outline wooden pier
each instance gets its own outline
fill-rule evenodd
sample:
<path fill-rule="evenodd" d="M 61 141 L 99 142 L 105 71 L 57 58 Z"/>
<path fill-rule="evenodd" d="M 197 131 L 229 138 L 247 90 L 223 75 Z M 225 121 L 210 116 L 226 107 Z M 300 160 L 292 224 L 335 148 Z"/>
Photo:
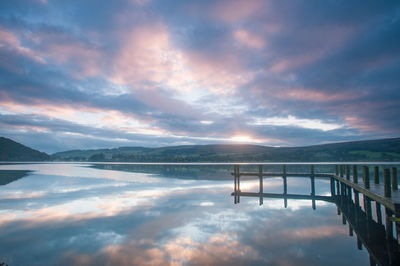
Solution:
<path fill-rule="evenodd" d="M 339 215 L 342 214 L 343 223 L 349 222 L 349 234 L 356 232 L 359 249 L 364 245 L 370 254 L 371 265 L 400 265 L 400 192 L 398 188 L 397 168 L 392 166 L 388 167 L 389 163 L 385 165 L 352 165 L 348 164 L 334 165 L 332 173 L 321 173 L 315 172 L 315 165 L 308 165 L 309 171 L 305 173 L 287 172 L 287 164 L 275 164 L 282 168 L 282 172 L 263 172 L 263 165 L 258 165 L 258 171 L 252 172 L 240 172 L 240 165 L 234 165 L 234 190 L 232 194 L 235 204 L 240 203 L 240 197 L 259 197 L 259 205 L 263 204 L 264 198 L 283 198 L 285 209 L 288 204 L 288 199 L 307 200 L 312 201 L 312 208 L 316 209 L 316 201 L 324 201 L 336 204 Z M 306 177 L 310 182 L 310 194 L 305 195 L 287 193 L 287 177 Z M 269 193 L 264 191 L 264 178 L 282 177 L 283 193 Z M 259 192 L 243 192 L 240 187 L 241 177 L 258 177 L 259 183 Z M 324 195 L 315 195 L 315 178 L 321 178 L 330 180 L 330 196 Z M 377 222 L 372 219 L 373 205 L 374 205 Z M 363 210 L 360 203 L 360 193 L 363 197 Z M 382 218 L 382 207 L 385 212 Z"/>

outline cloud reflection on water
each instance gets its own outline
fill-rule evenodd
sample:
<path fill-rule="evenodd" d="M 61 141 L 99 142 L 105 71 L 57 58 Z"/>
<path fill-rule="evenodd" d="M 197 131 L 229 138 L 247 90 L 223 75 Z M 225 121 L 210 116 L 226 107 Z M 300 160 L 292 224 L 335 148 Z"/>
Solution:
<path fill-rule="evenodd" d="M 38 172 L 0 188 L 0 195 L 26 195 L 12 198 L 0 197 L 0 247 L 0 258 L 12 265 L 139 265 L 239 265 L 258 264 L 281 265 L 339 265 L 350 261 L 362 265 L 368 256 L 354 249 L 354 243 L 346 237 L 347 229 L 335 215 L 336 209 L 332 204 L 317 202 L 317 211 L 313 211 L 309 201 L 289 200 L 288 209 L 282 209 L 283 200 L 264 200 L 264 206 L 258 206 L 258 200 L 241 198 L 241 204 L 233 205 L 230 194 L 233 186 L 232 181 L 183 180 L 151 176 L 140 175 L 135 179 L 136 174 L 105 170 L 98 178 L 94 178 L 100 170 L 85 167 L 46 165 L 37 165 L 28 169 L 36 168 Z M 279 189 L 281 179 L 265 180 L 265 189 Z M 290 183 L 298 190 L 308 191 L 308 184 L 301 186 L 301 178 Z M 256 191 L 257 181 L 245 181 L 242 187 Z M 324 247 L 330 245 L 343 257 L 330 257 L 324 255 L 334 252 Z M 36 190 L 46 192 L 34 195 Z M 68 168 L 73 170 L 69 177 Z"/>

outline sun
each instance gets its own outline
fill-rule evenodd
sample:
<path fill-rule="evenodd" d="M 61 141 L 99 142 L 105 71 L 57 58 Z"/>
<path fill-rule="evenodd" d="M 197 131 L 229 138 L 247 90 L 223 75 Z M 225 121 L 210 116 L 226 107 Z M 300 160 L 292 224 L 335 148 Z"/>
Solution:
<path fill-rule="evenodd" d="M 234 136 L 230 138 L 231 141 L 238 142 L 254 142 L 254 141 L 251 137 L 244 135 L 236 135 L 238 136 Z"/>

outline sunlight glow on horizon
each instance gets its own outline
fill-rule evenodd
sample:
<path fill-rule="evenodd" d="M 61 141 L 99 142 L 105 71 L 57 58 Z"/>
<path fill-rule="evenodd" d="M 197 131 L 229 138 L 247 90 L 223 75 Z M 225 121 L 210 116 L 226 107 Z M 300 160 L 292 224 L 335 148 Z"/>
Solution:
<path fill-rule="evenodd" d="M 315 129 L 325 131 L 329 131 L 341 128 L 345 125 L 341 125 L 343 124 L 329 123 L 325 122 L 319 119 L 305 119 L 297 118 L 291 114 L 286 117 L 280 117 L 260 118 L 256 118 L 253 122 L 247 123 L 250 125 L 262 125 L 285 126 L 292 126 L 310 129 Z"/>

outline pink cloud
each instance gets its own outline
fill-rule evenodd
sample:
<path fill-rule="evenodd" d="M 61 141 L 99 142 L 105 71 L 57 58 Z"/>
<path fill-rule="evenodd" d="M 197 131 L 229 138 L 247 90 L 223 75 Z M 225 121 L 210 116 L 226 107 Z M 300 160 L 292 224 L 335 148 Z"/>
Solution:
<path fill-rule="evenodd" d="M 261 49 L 265 47 L 266 41 L 261 37 L 255 34 L 243 29 L 240 29 L 233 31 L 233 37 L 241 44 L 247 47 L 257 49 Z"/>
<path fill-rule="evenodd" d="M 40 39 L 40 43 L 44 43 L 48 42 L 48 44 L 43 44 L 43 48 L 37 51 L 42 57 L 59 64 L 72 63 L 79 67 L 71 70 L 76 77 L 90 76 L 94 76 L 99 74 L 103 71 L 102 68 L 104 60 L 104 55 L 96 47 L 92 47 L 78 40 L 68 42 L 64 42 L 61 40 L 56 40 L 50 41 L 44 36 L 39 36 L 36 38 Z"/>
<path fill-rule="evenodd" d="M 290 99 L 306 101 L 321 102 L 330 102 L 339 101 L 350 100 L 358 98 L 358 96 L 356 93 L 348 91 L 344 92 L 326 92 L 313 89 L 295 88 L 291 88 L 293 89 L 281 90 L 276 96 L 283 99 Z"/>
<path fill-rule="evenodd" d="M 227 0 L 225 1 L 220 1 L 215 5 L 212 14 L 218 19 L 228 23 L 233 23 L 240 20 L 245 19 L 256 13 L 262 8 L 265 2 L 260 0 Z"/>
<path fill-rule="evenodd" d="M 240 63 L 238 58 L 234 55 L 228 54 L 223 54 L 216 56 L 212 56 L 200 53 L 191 52 L 185 54 L 186 61 L 192 71 L 194 78 L 198 81 L 201 86 L 207 87 L 209 91 L 221 95 L 226 95 L 233 94 L 237 88 L 251 81 L 254 77 L 254 73 L 243 68 Z"/>
<path fill-rule="evenodd" d="M 42 64 L 46 63 L 44 59 L 39 56 L 33 51 L 29 48 L 26 47 L 21 44 L 19 38 L 12 32 L 4 28 L 0 25 L 0 50 L 1 48 L 5 49 L 9 49 L 21 55 L 29 58 L 37 62 Z"/>
<path fill-rule="evenodd" d="M 122 47 L 114 60 L 113 67 L 112 81 L 119 84 L 129 84 L 133 86 L 144 85 L 146 82 L 159 83 L 168 78 L 168 74 L 172 68 L 172 63 L 167 59 L 172 53 L 169 42 L 169 35 L 164 25 L 160 24 L 151 24 L 145 26 L 139 27 L 122 37 Z"/>
<path fill-rule="evenodd" d="M 124 84 L 147 90 L 159 87 L 167 87 L 172 93 L 187 94 L 194 90 L 203 90 L 207 92 L 222 94 L 229 94 L 236 88 L 248 82 L 253 78 L 253 74 L 242 68 L 238 59 L 235 55 L 229 54 L 224 54 L 217 56 L 212 56 L 202 53 L 184 51 L 174 46 L 171 41 L 171 37 L 166 26 L 160 23 L 155 23 L 136 28 L 122 38 L 123 44 L 113 63 L 113 72 L 111 76 L 111 81 L 118 84 Z M 256 43 L 253 39 L 252 46 Z"/>
<path fill-rule="evenodd" d="M 296 34 L 297 38 L 295 42 L 299 42 L 303 46 L 309 48 L 306 50 L 297 52 L 292 54 L 281 56 L 274 62 L 270 66 L 269 70 L 274 73 L 279 73 L 287 71 L 291 71 L 311 64 L 325 57 L 339 48 L 345 45 L 349 39 L 354 37 L 355 32 L 355 28 L 349 27 L 340 27 L 333 26 L 329 27 L 320 27 L 308 28 Z"/>
<path fill-rule="evenodd" d="M 107 265 L 179 265 L 188 263 L 192 265 L 228 265 L 234 263 L 244 264 L 246 259 L 254 259 L 259 257 L 258 253 L 249 246 L 240 243 L 234 234 L 218 234 L 208 239 L 207 243 L 196 242 L 189 237 L 183 238 L 178 237 L 168 240 L 164 245 L 160 246 L 151 239 L 142 239 L 128 243 L 124 245 L 108 245 L 95 255 L 91 255 L 68 252 L 62 256 L 62 261 L 73 265 L 77 264 L 82 265 L 96 265 L 99 263 Z"/>
<path fill-rule="evenodd" d="M 327 225 L 326 226 L 322 226 L 310 228 L 304 228 L 288 229 L 281 232 L 281 236 L 287 239 L 292 239 L 311 240 L 325 238 L 336 235 L 345 234 L 346 234 L 343 229 L 343 228 L 335 226 L 331 226 Z"/>

